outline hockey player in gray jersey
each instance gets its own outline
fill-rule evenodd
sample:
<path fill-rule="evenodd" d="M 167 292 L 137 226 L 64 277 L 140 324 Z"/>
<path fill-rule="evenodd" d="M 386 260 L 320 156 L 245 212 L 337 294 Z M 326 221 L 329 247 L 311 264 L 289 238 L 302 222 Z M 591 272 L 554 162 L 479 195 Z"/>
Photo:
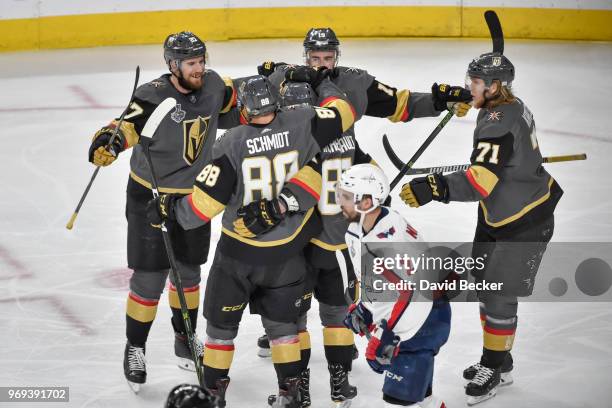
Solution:
<path fill-rule="evenodd" d="M 304 40 L 304 63 L 310 67 L 324 67 L 331 70 L 330 78 L 347 96 L 348 100 L 355 110 L 357 121 L 364 115 L 375 117 L 386 118 L 392 122 L 407 122 L 415 118 L 439 116 L 441 112 L 448 109 L 452 110 L 459 116 L 464 116 L 471 107 L 466 103 L 471 99 L 468 93 L 460 92 L 461 87 L 453 87 L 442 84 L 432 86 L 432 93 L 424 93 L 412 92 L 406 89 L 400 90 L 384 84 L 380 82 L 366 71 L 356 68 L 338 66 L 340 54 L 340 42 L 332 28 L 310 28 Z M 270 77 L 271 82 L 278 87 L 289 71 L 297 70 L 294 66 L 283 63 L 276 63 L 268 61 L 258 67 L 259 73 Z M 297 67 L 302 72 L 304 67 Z"/>
<path fill-rule="evenodd" d="M 146 217 L 146 204 L 152 195 L 150 172 L 139 142 L 140 133 L 150 115 L 159 103 L 169 97 L 177 99 L 176 108 L 162 121 L 154 137 L 150 152 L 156 169 L 160 192 L 186 195 L 192 191 L 193 182 L 211 156 L 217 129 L 237 125 L 235 117 L 228 114 L 235 104 L 235 93 L 230 81 L 225 81 L 214 71 L 206 68 L 206 46 L 197 36 L 187 31 L 169 35 L 164 44 L 164 57 L 170 72 L 139 87 L 112 145 L 107 147 L 114 129 L 118 124 L 117 119 L 95 133 L 89 152 L 89 161 L 102 167 L 111 164 L 121 152 L 133 146 L 130 164 L 131 169 L 127 189 L 126 215 L 128 223 L 128 237 L 127 241 L 128 267 L 134 271 L 131 277 L 126 313 L 126 331 L 127 341 L 124 359 L 125 376 L 135 390 L 146 381 L 145 345 L 168 274 L 169 265 L 160 229 L 150 225 Z M 210 225 L 188 231 L 177 224 L 169 223 L 168 228 L 173 240 L 191 320 L 192 328 L 196 328 L 199 300 L 200 265 L 206 262 L 209 247 Z M 193 369 L 178 298 L 175 288 L 171 284 L 169 292 L 169 301 L 172 311 L 172 322 L 175 332 L 175 353 L 179 358 L 179 367 Z"/>
<path fill-rule="evenodd" d="M 346 309 L 343 284 L 335 254 L 336 249 L 346 251 L 344 236 L 348 224 L 343 218 L 339 207 L 335 200 L 335 184 L 341 173 L 353 164 L 370 162 L 371 158 L 357 147 L 354 128 L 350 128 L 340 139 L 323 149 L 322 194 L 318 207 L 324 223 L 323 232 L 312 240 L 306 252 L 311 274 L 315 288 L 314 292 L 320 304 L 320 316 L 324 329 L 324 346 L 330 372 L 331 398 L 339 404 L 357 393 L 348 383 L 346 373 L 350 368 L 354 345 L 353 333 L 342 325 Z M 272 83 L 279 88 L 284 81 L 316 75 L 312 67 L 324 67 L 331 70 L 330 78 L 346 95 L 354 109 L 357 121 L 364 115 L 385 118 L 393 122 L 407 122 L 415 118 L 438 116 L 443 110 L 451 109 L 459 116 L 464 116 L 471 106 L 466 103 L 472 97 L 461 88 L 435 83 L 431 93 L 420 93 L 397 89 L 381 83 L 365 70 L 338 66 L 340 54 L 340 42 L 331 28 L 314 28 L 309 30 L 304 40 L 304 61 L 307 66 L 294 66 L 283 63 L 266 62 L 258 68 L 259 72 L 269 76 Z M 301 334 L 303 353 L 306 363 L 311 349 L 307 331 Z M 261 355 L 265 355 L 267 343 L 264 336 L 258 340 Z M 351 267 L 348 285 L 355 291 L 353 271 Z M 304 380 L 307 385 L 308 370 L 304 371 Z M 329 102 L 322 100 L 321 107 Z"/>
<path fill-rule="evenodd" d="M 321 193 L 320 162 L 314 157 L 322 148 L 353 125 L 353 113 L 348 103 L 340 98 L 343 94 L 328 80 L 322 81 L 317 89 L 320 97 L 334 99 L 327 108 L 307 107 L 278 111 L 276 94 L 268 80 L 260 75 L 242 80 L 238 93 L 243 115 L 250 122 L 225 133 L 215 144 L 212 159 L 198 176 L 192 194 L 179 200 L 169 195 L 161 197 L 152 208 L 158 210 L 151 213 L 152 223 L 163 214 L 175 219 L 187 230 L 207 223 L 223 210 L 222 232 L 206 287 L 204 314 L 207 319 L 207 337 L 204 356 L 204 377 L 206 386 L 223 398 L 229 379 L 228 375 L 234 352 L 234 342 L 243 311 L 248 303 L 251 313 L 260 314 L 271 344 L 272 358 L 279 382 L 279 394 L 271 397 L 269 403 L 276 407 L 299 407 L 301 403 L 298 389 L 301 361 L 297 324 L 303 294 L 306 271 L 302 250 L 309 240 L 320 231 L 321 222 L 314 208 Z"/>
<path fill-rule="evenodd" d="M 402 187 L 401 198 L 412 207 L 418 207 L 434 200 L 446 203 L 450 201 L 479 201 L 478 218 L 472 257 L 487 256 L 486 269 L 473 272 L 476 279 L 503 283 L 501 291 L 478 292 L 484 343 L 481 361 L 464 371 L 464 378 L 469 381 L 466 390 L 468 404 L 474 404 L 494 396 L 498 386 L 512 383 L 511 373 L 513 363 L 511 354 L 517 323 L 517 298 L 532 294 L 534 280 L 543 255 L 554 229 L 554 210 L 563 192 L 558 184 L 542 166 L 542 157 L 539 149 L 534 118 L 524 102 L 514 96 L 511 87 L 515 72 L 512 63 L 498 51 L 481 55 L 469 64 L 466 85 L 471 91 L 474 107 L 480 109 L 474 134 L 470 168 L 447 175 L 435 174 L 413 179 Z"/>
<path fill-rule="evenodd" d="M 349 167 L 354 163 L 373 163 L 372 157 L 362 152 L 350 129 L 341 136 L 324 147 L 318 156 L 321 162 L 322 187 L 317 209 L 322 222 L 322 231 L 311 239 L 305 250 L 305 257 L 307 269 L 306 290 L 302 302 L 302 309 L 298 325 L 302 362 L 300 385 L 303 407 L 310 406 L 309 381 L 310 337 L 307 327 L 307 312 L 310 308 L 313 294 L 319 302 L 319 312 L 323 329 L 325 353 L 330 374 L 330 392 L 332 401 L 336 404 L 349 404 L 348 400 L 356 396 L 357 389 L 350 385 L 347 374 L 351 367 L 354 343 L 352 334 L 342 326 L 346 311 L 345 285 L 337 265 L 336 250 L 346 251 L 344 236 L 348 227 L 348 223 L 341 214 L 341 210 L 335 199 L 335 185 L 343 169 Z M 280 91 L 281 105 L 290 110 L 302 105 L 316 105 L 319 100 L 325 100 L 314 93 L 308 83 L 285 81 Z M 356 281 L 352 266 L 349 262 L 348 284 L 351 297 L 355 297 Z M 260 357 L 268 356 L 270 349 L 268 339 L 264 336 L 257 341 L 260 346 Z"/>

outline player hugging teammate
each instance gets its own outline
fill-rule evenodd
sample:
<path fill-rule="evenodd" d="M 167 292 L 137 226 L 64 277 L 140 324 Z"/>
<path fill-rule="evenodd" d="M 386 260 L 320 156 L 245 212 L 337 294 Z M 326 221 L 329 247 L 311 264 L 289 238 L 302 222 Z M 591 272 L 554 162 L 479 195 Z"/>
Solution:
<path fill-rule="evenodd" d="M 149 332 L 156 315 L 158 303 L 168 278 L 169 264 L 159 225 L 152 226 L 146 216 L 146 204 L 152 197 L 150 172 L 142 147 L 138 144 L 143 127 L 154 110 L 165 98 L 174 97 L 178 102 L 174 111 L 160 124 L 150 150 L 151 158 L 155 165 L 160 193 L 186 195 L 192 192 L 193 182 L 211 156 L 217 128 L 228 128 L 238 125 L 237 116 L 232 110 L 236 103 L 235 92 L 230 80 L 224 80 L 214 71 L 205 67 L 207 54 L 205 44 L 193 33 L 181 32 L 168 36 L 164 43 L 164 58 L 170 72 L 139 87 L 115 139 L 109 144 L 119 121 L 115 120 L 95 133 L 89 152 L 89 161 L 98 166 L 109 166 L 123 150 L 133 147 L 130 163 L 130 174 L 127 185 L 126 216 L 128 224 L 127 249 L 128 267 L 134 271 L 130 279 L 126 311 L 126 342 L 124 358 L 125 377 L 136 392 L 146 380 L 145 349 Z M 196 328 L 199 302 L 200 265 L 206 262 L 209 249 L 210 227 L 207 223 L 196 229 L 187 230 L 176 223 L 169 223 L 168 228 L 174 244 L 181 280 L 183 284 L 192 327 Z M 176 289 L 172 284 L 169 291 L 169 301 L 172 312 L 172 325 L 176 334 L 174 349 L 181 368 L 194 370 Z"/>
<path fill-rule="evenodd" d="M 357 389 L 349 383 L 348 378 L 354 352 L 353 332 L 344 327 L 343 322 L 348 306 L 344 295 L 347 285 L 352 298 L 356 298 L 357 284 L 351 261 L 347 263 L 347 281 L 343 281 L 336 253 L 341 250 L 348 258 L 347 247 L 344 237 L 349 224 L 343 216 L 335 195 L 335 186 L 343 171 L 358 163 L 373 163 L 372 158 L 360 150 L 352 127 L 337 140 L 325 147 L 321 153 L 322 167 L 322 191 L 317 207 L 323 223 L 323 230 L 310 241 L 304 252 L 308 269 L 307 288 L 303 301 L 303 308 L 299 323 L 303 365 L 300 381 L 303 407 L 310 406 L 309 379 L 310 338 L 306 326 L 306 316 L 313 294 L 319 303 L 319 315 L 323 330 L 324 349 L 330 375 L 330 397 L 335 406 L 350 406 L 350 400 L 357 395 Z M 410 92 L 406 89 L 400 90 L 381 83 L 366 71 L 356 68 L 338 66 L 340 54 L 340 43 L 332 28 L 311 28 L 303 41 L 305 67 L 296 67 L 284 63 L 264 62 L 257 70 L 268 77 L 274 86 L 281 90 L 283 82 L 315 75 L 315 67 L 327 68 L 331 81 L 343 91 L 355 112 L 355 121 L 364 116 L 385 118 L 395 123 L 408 122 L 415 118 L 438 116 L 443 110 L 450 109 L 460 116 L 465 115 L 470 106 L 465 103 L 471 99 L 463 93 L 458 97 L 456 91 L 458 87 L 434 84 L 431 93 Z M 265 349 L 269 348 L 266 336 L 259 339 L 260 355 L 266 355 Z M 322 105 L 327 105 L 324 99 Z"/>

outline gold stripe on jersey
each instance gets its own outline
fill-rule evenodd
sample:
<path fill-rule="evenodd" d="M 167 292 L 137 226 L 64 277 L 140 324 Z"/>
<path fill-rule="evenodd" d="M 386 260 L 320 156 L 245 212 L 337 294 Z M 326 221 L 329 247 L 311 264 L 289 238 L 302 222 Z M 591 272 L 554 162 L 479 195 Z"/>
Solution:
<path fill-rule="evenodd" d="M 234 88 L 232 79 L 228 77 L 223 77 L 222 79 L 226 86 L 230 87 L 232 90 L 232 96 L 229 101 L 227 105 L 223 107 L 220 111 L 220 113 L 226 113 L 231 110 L 232 106 L 233 106 L 236 94 L 236 90 Z"/>
<path fill-rule="evenodd" d="M 472 165 L 467 170 L 471 175 L 473 179 L 482 189 L 486 191 L 487 197 L 492 191 L 500 179 L 492 172 L 486 168 L 482 166 L 476 165 Z"/>
<path fill-rule="evenodd" d="M 397 103 L 395 111 L 393 115 L 387 117 L 387 119 L 393 122 L 405 121 L 407 118 L 407 109 L 408 101 L 411 93 L 407 90 L 401 90 L 396 93 Z"/>
<path fill-rule="evenodd" d="M 192 188 L 185 189 L 181 188 L 158 187 L 158 191 L 161 193 L 174 194 L 189 194 L 193 192 Z M 152 184 L 138 176 L 131 170 L 130 176 L 133 180 L 145 187 L 152 190 Z"/>
<path fill-rule="evenodd" d="M 140 137 L 135 128 L 134 124 L 130 122 L 124 120 L 121 125 L 120 130 L 125 137 L 125 141 L 124 148 L 135 146 L 139 141 Z M 118 121 L 114 120 L 113 119 L 112 123 L 115 127 L 118 125 Z"/>
<path fill-rule="evenodd" d="M 191 195 L 191 201 L 196 210 L 205 217 L 209 219 L 209 220 L 220 213 L 225 209 L 225 205 L 216 200 L 208 194 L 195 185 L 193 191 Z"/>
<path fill-rule="evenodd" d="M 319 200 L 322 188 L 322 179 L 321 174 L 309 166 L 304 166 L 294 175 L 290 181 L 298 185 L 306 190 L 318 200 Z"/>
<path fill-rule="evenodd" d="M 310 208 L 306 213 L 302 222 L 295 231 L 294 233 L 287 237 L 279 240 L 269 241 L 259 241 L 243 237 L 238 234 L 223 227 L 222 230 L 223 233 L 237 240 L 252 246 L 259 247 L 270 247 L 279 246 L 287 243 L 293 241 L 297 237 L 313 214 L 314 208 Z"/>
<path fill-rule="evenodd" d="M 335 244 L 337 245 L 327 243 L 315 238 L 313 238 L 309 241 L 313 244 L 323 249 L 330 251 L 343 250 L 347 248 L 349 247 L 344 243 L 342 244 Z"/>
<path fill-rule="evenodd" d="M 494 227 L 500 227 L 504 225 L 508 224 L 520 218 L 528 212 L 537 206 L 543 203 L 550 198 L 550 189 L 554 181 L 555 180 L 551 177 L 548 184 L 548 192 L 540 198 L 529 204 L 515 214 L 502 220 L 498 222 L 491 222 L 488 218 L 488 213 L 486 207 L 482 201 L 480 201 L 480 205 L 483 211 L 485 220 L 488 225 Z"/>
<path fill-rule="evenodd" d="M 354 344 L 354 339 L 353 332 L 347 328 L 339 327 L 323 327 L 324 346 L 349 346 Z"/>
<path fill-rule="evenodd" d="M 327 98 L 320 107 L 329 108 L 335 108 L 340 114 L 342 123 L 342 127 L 343 133 L 349 129 L 353 126 L 355 119 L 355 113 L 353 108 L 350 103 L 342 99 L 338 98 Z"/>
<path fill-rule="evenodd" d="M 200 291 L 198 286 L 194 288 L 184 288 L 184 294 L 188 310 L 189 309 L 196 309 L 199 307 L 200 297 Z M 170 307 L 177 309 L 181 308 L 179 297 L 176 288 L 172 287 L 169 290 L 168 296 Z"/>
<path fill-rule="evenodd" d="M 295 362 L 301 360 L 300 345 L 300 340 L 294 342 L 288 343 L 275 344 L 271 343 L 271 355 L 273 363 L 278 364 Z"/>

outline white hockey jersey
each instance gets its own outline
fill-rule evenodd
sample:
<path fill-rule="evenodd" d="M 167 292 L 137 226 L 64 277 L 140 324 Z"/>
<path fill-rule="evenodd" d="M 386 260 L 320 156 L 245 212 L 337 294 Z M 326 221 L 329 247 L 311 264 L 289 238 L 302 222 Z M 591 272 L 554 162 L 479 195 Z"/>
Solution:
<path fill-rule="evenodd" d="M 414 247 L 414 254 L 422 253 L 426 246 L 416 230 L 396 211 L 388 207 L 381 207 L 382 211 L 371 231 L 364 235 L 363 231 L 359 231 L 359 222 L 351 223 L 345 236 L 349 254 L 357 277 L 362 281 L 364 272 L 361 267 L 362 257 L 362 245 L 366 253 L 364 259 L 371 263 L 375 257 L 395 257 L 397 250 L 389 247 L 385 248 L 377 245 L 375 249 L 368 248 L 368 243 L 412 243 Z M 415 290 L 399 290 L 389 296 L 395 301 L 371 301 L 361 292 L 361 302 L 372 313 L 374 324 L 378 327 L 383 319 L 387 320 L 389 326 L 402 341 L 408 340 L 417 333 L 427 318 L 432 308 L 431 296 L 418 291 L 418 282 Z M 416 281 L 416 274 L 412 275 L 403 268 L 386 269 L 383 275 L 387 281 L 396 282 L 400 280 L 409 281 Z M 376 330 L 373 335 L 380 335 L 380 330 Z"/>

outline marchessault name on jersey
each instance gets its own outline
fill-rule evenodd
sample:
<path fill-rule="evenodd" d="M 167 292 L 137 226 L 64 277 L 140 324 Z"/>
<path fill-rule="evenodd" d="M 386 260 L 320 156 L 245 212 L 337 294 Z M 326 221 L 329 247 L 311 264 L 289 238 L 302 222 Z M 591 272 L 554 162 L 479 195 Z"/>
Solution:
<path fill-rule="evenodd" d="M 344 153 L 348 151 L 355 150 L 355 143 L 352 135 L 345 135 L 335 140 L 323 148 L 323 152 L 328 153 L 333 153 L 335 152 L 340 153 Z"/>

